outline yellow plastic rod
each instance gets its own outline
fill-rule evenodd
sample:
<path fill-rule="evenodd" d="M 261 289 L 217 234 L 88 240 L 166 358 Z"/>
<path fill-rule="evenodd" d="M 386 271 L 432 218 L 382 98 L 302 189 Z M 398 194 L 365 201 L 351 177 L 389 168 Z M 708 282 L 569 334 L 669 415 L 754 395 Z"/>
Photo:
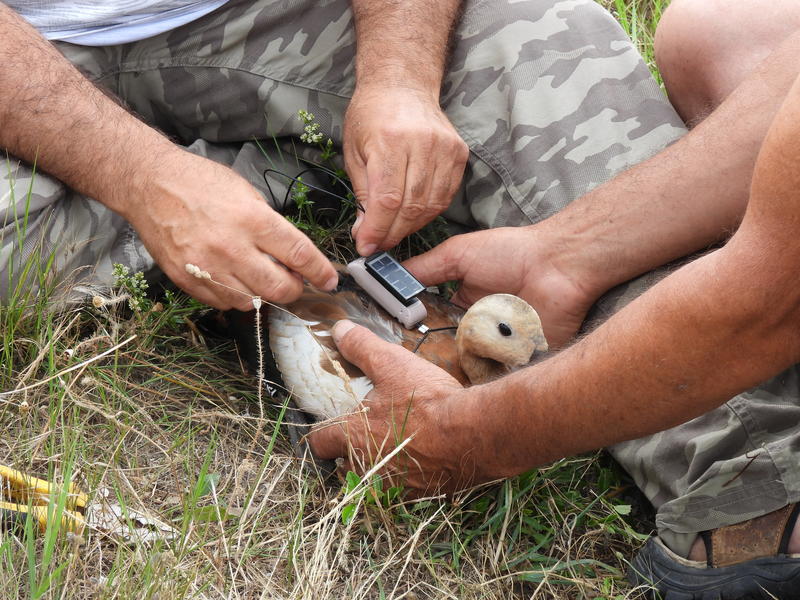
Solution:
<path fill-rule="evenodd" d="M 37 505 L 46 505 L 50 503 L 51 495 L 55 496 L 53 487 L 48 481 L 36 478 L 18 470 L 0 464 L 0 477 L 2 481 L 2 487 L 0 487 L 0 498 L 8 495 L 10 499 L 16 500 Z M 69 494 L 66 500 L 66 508 L 73 510 L 84 510 L 88 503 L 88 496 L 82 493 L 74 483 L 69 485 Z"/>
<path fill-rule="evenodd" d="M 11 529 L 15 523 L 23 527 L 26 514 L 30 513 L 37 523 L 40 531 L 45 532 L 48 522 L 48 507 L 39 505 L 29 506 L 21 504 L 0 501 L 0 529 Z M 81 515 L 65 509 L 62 514 L 61 525 L 66 531 L 78 534 L 82 533 L 85 527 L 85 520 Z"/>

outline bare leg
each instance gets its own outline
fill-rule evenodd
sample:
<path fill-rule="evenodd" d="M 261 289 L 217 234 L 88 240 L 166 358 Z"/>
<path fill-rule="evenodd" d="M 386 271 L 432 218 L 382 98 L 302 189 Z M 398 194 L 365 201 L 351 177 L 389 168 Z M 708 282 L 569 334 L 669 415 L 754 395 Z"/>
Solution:
<path fill-rule="evenodd" d="M 795 0 L 673 0 L 660 23 L 656 37 L 656 59 L 672 103 L 686 123 L 693 125 L 703 119 L 737 88 L 741 82 L 791 34 L 800 30 L 800 8 Z"/>

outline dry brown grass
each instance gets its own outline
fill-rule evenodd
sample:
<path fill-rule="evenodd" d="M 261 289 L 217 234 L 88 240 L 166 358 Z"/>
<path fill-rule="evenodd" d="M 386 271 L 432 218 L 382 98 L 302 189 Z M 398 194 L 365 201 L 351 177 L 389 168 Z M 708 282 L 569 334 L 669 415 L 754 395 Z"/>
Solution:
<path fill-rule="evenodd" d="M 578 457 L 512 480 L 474 490 L 446 503 L 442 500 L 370 502 L 372 478 L 346 489 L 336 480 L 325 483 L 293 455 L 280 424 L 282 407 L 258 407 L 253 382 L 222 349 L 211 351 L 192 325 L 164 325 L 181 307 L 168 305 L 164 312 L 121 316 L 121 306 L 105 309 L 82 308 L 62 315 L 33 313 L 15 321 L 12 310 L 2 313 L 10 370 L 2 389 L 32 387 L 0 398 L 0 423 L 6 433 L 0 442 L 0 462 L 61 483 L 67 474 L 91 495 L 108 488 L 123 506 L 158 517 L 181 532 L 176 540 L 150 545 L 124 545 L 101 532 L 89 531 L 77 542 L 54 525 L 43 535 L 6 535 L 0 547 L 1 598 L 507 598 L 513 595 L 543 598 L 608 597 L 628 593 L 620 576 L 636 536 L 627 517 L 618 473 L 597 457 Z M 342 522 L 347 509 L 355 516 Z"/>

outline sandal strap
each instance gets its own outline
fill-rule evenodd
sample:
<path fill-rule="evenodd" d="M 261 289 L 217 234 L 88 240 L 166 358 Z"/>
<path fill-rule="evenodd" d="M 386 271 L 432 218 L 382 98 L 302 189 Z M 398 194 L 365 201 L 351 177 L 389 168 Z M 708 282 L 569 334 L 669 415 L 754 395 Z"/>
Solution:
<path fill-rule="evenodd" d="M 790 504 L 783 508 L 765 515 L 751 519 L 745 522 L 723 527 L 706 533 L 702 536 L 705 541 L 709 567 L 713 568 L 730 566 L 757 558 L 773 556 L 786 552 L 790 536 L 798 515 L 799 504 Z"/>

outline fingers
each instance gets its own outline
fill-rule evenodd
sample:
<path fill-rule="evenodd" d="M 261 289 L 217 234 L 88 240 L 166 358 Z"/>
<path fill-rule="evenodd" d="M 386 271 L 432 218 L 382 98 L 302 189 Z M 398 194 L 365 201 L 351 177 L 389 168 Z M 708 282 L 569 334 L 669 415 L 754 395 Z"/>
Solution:
<path fill-rule="evenodd" d="M 221 269 L 216 269 L 211 264 L 206 271 L 211 275 L 212 280 L 195 277 L 186 273 L 185 268 L 181 268 L 176 265 L 174 268 L 178 275 L 173 275 L 171 271 L 167 273 L 171 280 L 198 301 L 221 310 L 227 310 L 233 308 L 244 311 L 253 310 L 253 296 L 257 295 L 246 283 L 236 276 Z"/>
<path fill-rule="evenodd" d="M 412 360 L 420 361 L 426 365 L 430 365 L 399 345 L 390 343 L 382 339 L 364 327 L 356 325 L 347 319 L 335 323 L 332 332 L 333 339 L 344 358 L 358 367 L 372 380 L 377 389 L 387 377 L 395 376 Z"/>
<path fill-rule="evenodd" d="M 380 246 L 384 248 L 390 248 L 395 246 L 408 234 L 419 229 L 429 222 L 447 207 L 447 202 L 443 203 L 439 199 L 432 196 L 430 192 L 432 185 L 432 174 L 429 165 L 420 164 L 418 159 L 410 163 L 407 169 L 403 201 L 391 224 L 390 228 Z"/>
<path fill-rule="evenodd" d="M 315 457 L 324 460 L 337 458 L 347 456 L 350 445 L 348 435 L 347 422 L 345 418 L 343 421 L 323 422 L 315 426 L 306 438 Z"/>
<path fill-rule="evenodd" d="M 465 309 L 469 308 L 478 299 L 473 299 L 461 288 L 450 297 L 450 302 Z"/>
<path fill-rule="evenodd" d="M 406 156 L 401 153 L 394 159 L 388 150 L 373 157 L 366 163 L 366 180 L 367 198 L 364 204 L 366 212 L 358 230 L 358 236 L 356 242 L 358 252 L 364 256 L 374 253 L 377 249 L 386 247 L 386 238 L 398 213 L 403 205 L 406 181 Z"/>
<path fill-rule="evenodd" d="M 257 251 L 251 253 L 251 258 L 242 260 L 235 273 L 235 278 L 243 282 L 244 287 L 240 290 L 254 296 L 258 296 L 267 301 L 279 303 L 288 303 L 298 298 L 303 290 L 303 282 L 301 277 L 295 273 L 289 271 L 281 265 L 275 262 L 269 255 Z M 251 310 L 253 301 L 239 293 L 235 299 L 235 306 L 241 310 Z M 248 308 L 242 309 L 241 305 Z"/>
<path fill-rule="evenodd" d="M 416 468 L 412 461 L 405 460 L 402 465 L 398 465 L 396 461 L 390 463 L 376 473 L 380 478 L 383 490 L 398 486 L 403 489 L 403 499 L 407 501 L 413 501 L 432 496 L 437 497 L 455 490 L 459 487 L 467 487 L 463 484 L 457 487 L 452 477 L 448 474 L 440 472 L 435 474 L 425 473 Z M 342 480 L 346 479 L 347 473 L 352 472 L 362 476 L 372 468 L 373 464 L 356 456 L 351 458 L 343 458 L 337 462 L 337 474 Z M 373 484 L 371 479 L 368 485 Z"/>
<path fill-rule="evenodd" d="M 449 281 L 461 280 L 464 274 L 463 267 L 463 255 L 469 247 L 470 233 L 450 238 L 426 253 L 413 257 L 403 262 L 403 266 L 407 269 L 425 286 L 430 286 Z"/>
<path fill-rule="evenodd" d="M 367 191 L 368 187 L 365 162 L 357 155 L 353 151 L 352 144 L 345 144 L 343 152 L 344 153 L 345 169 L 351 181 L 353 191 L 355 195 L 357 203 L 356 216 L 355 222 L 351 230 L 351 234 L 354 240 L 359 239 L 358 233 L 365 214 L 364 210 L 367 200 Z"/>
<path fill-rule="evenodd" d="M 208 272 L 212 279 L 199 278 L 186 274 L 185 270 L 176 265 L 174 269 L 167 273 L 171 280 L 193 297 L 203 303 L 221 310 L 227 310 L 233 308 L 244 311 L 253 310 L 253 297 L 258 296 L 267 301 L 278 302 L 289 302 L 302 293 L 303 283 L 300 277 L 277 264 L 267 256 L 259 253 L 260 260 L 243 262 L 242 267 L 238 272 L 251 275 L 247 280 L 231 272 L 222 265 L 205 263 L 206 268 L 202 270 Z"/>
<path fill-rule="evenodd" d="M 252 307 L 252 303 L 248 309 L 244 309 L 240 306 L 248 299 L 245 296 L 237 294 L 229 290 L 224 289 L 211 283 L 207 280 L 203 280 L 181 273 L 177 277 L 168 272 L 170 280 L 195 299 L 207 305 L 220 310 L 227 310 L 232 308 L 236 308 L 242 310 L 248 310 Z M 231 287 L 246 287 L 240 281 L 236 280 L 230 283 Z"/>
<path fill-rule="evenodd" d="M 214 296 L 210 304 L 220 309 L 235 308 L 246 311 L 253 309 L 251 296 L 258 296 L 267 301 L 285 303 L 293 301 L 303 292 L 303 275 L 314 285 L 325 290 L 334 289 L 338 281 L 338 275 L 331 264 L 309 239 L 284 219 L 264 206 L 261 220 L 256 218 L 261 211 L 251 215 L 252 226 L 244 230 L 237 236 L 227 236 L 224 242 L 211 245 L 212 251 L 207 251 L 205 257 L 197 256 L 191 262 L 199 262 L 202 270 L 209 272 L 213 280 L 194 280 L 186 283 L 192 288 L 190 293 L 202 301 L 208 302 L 207 294 L 196 292 L 198 287 L 203 287 Z"/>
<path fill-rule="evenodd" d="M 447 208 L 461 181 L 468 152 L 463 141 L 455 135 L 455 140 L 448 138 L 444 141 L 434 133 L 429 133 L 430 140 L 425 144 L 407 142 L 409 146 L 404 155 L 399 149 L 370 156 L 364 169 L 355 168 L 354 185 L 359 189 L 366 190 L 365 215 L 353 229 L 359 254 L 368 255 L 379 249 L 387 249 L 395 246 L 406 236 L 423 227 Z M 393 155 L 405 156 L 405 159 L 394 158 Z"/>
<path fill-rule="evenodd" d="M 258 296 L 267 301 L 285 303 L 295 300 L 302 293 L 303 285 L 302 273 L 306 274 L 314 285 L 323 289 L 332 289 L 338 281 L 338 277 L 330 262 L 321 255 L 307 238 L 293 228 L 287 220 L 285 227 L 282 222 L 274 225 L 274 234 L 268 236 L 244 235 L 226 237 L 224 242 L 213 243 L 204 249 L 198 247 L 186 262 L 197 263 L 201 270 L 210 273 L 211 279 L 196 278 L 185 272 L 185 263 L 174 265 L 169 277 L 198 300 L 220 309 L 236 308 L 244 311 L 253 309 L 252 296 Z M 292 270 L 282 264 L 284 260 Z"/>
<path fill-rule="evenodd" d="M 331 262 L 314 246 L 313 242 L 288 221 L 273 211 L 265 207 L 270 213 L 271 222 L 265 231 L 260 233 L 256 239 L 257 247 L 263 252 L 274 257 L 290 270 L 302 276 L 317 288 L 328 291 L 334 289 L 338 283 L 338 276 Z M 280 268 L 273 263 L 266 273 L 274 278 L 267 281 L 262 280 L 255 289 L 261 290 L 259 295 L 277 302 L 285 302 L 291 299 L 290 291 L 300 292 L 288 278 L 286 271 L 280 272 Z"/>
<path fill-rule="evenodd" d="M 363 467 L 372 464 L 379 452 L 380 444 L 376 444 L 371 436 L 369 420 L 362 411 L 339 417 L 340 418 L 318 423 L 313 427 L 307 439 L 313 453 L 318 459 L 333 459 L 344 458 L 350 464 L 355 463 Z"/>

